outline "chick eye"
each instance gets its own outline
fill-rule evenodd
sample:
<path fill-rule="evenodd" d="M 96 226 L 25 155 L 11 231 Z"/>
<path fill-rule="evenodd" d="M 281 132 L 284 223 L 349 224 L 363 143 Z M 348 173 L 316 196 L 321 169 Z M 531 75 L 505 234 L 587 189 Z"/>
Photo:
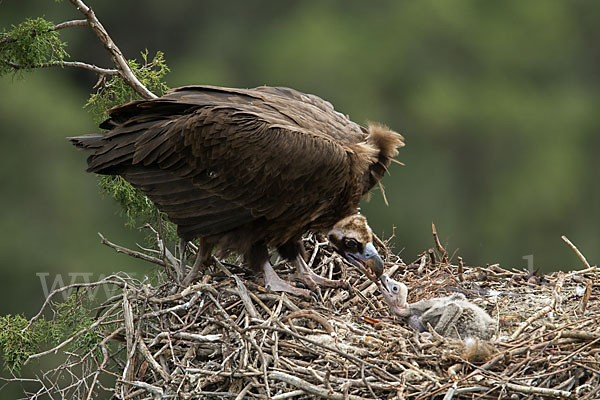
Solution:
<path fill-rule="evenodd" d="M 344 245 L 351 251 L 356 251 L 358 248 L 358 241 L 352 238 L 348 238 L 344 240 Z"/>
<path fill-rule="evenodd" d="M 399 287 L 397 286 L 393 286 L 392 289 L 393 292 L 395 293 L 399 292 Z"/>

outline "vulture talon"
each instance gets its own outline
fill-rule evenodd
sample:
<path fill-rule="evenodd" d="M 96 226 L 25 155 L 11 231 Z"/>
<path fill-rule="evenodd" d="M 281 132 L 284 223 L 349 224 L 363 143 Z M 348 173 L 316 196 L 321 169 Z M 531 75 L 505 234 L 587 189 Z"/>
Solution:
<path fill-rule="evenodd" d="M 295 282 L 295 286 L 299 288 L 306 289 L 308 288 L 303 282 L 297 281 Z"/>
<path fill-rule="evenodd" d="M 299 262 L 298 271 L 307 289 L 294 287 L 263 267 L 269 258 L 268 247 L 276 248 L 288 260 L 300 259 L 306 254 L 300 237 L 308 231 L 328 233 L 329 241 L 345 259 L 357 266 L 367 267 L 377 277 L 383 272 L 383 263 L 373 244 L 373 235 L 364 217 L 357 214 L 360 198 L 379 182 L 404 143 L 401 135 L 382 125 L 374 124 L 362 127 L 334 109 L 330 103 L 316 96 L 283 87 L 262 87 L 242 89 L 207 86 L 187 86 L 170 90 L 163 97 L 129 102 L 109 110 L 109 118 L 100 125 L 106 132 L 68 138 L 75 146 L 89 153 L 87 171 L 107 175 L 118 175 L 145 194 L 175 224 L 182 243 L 196 238 L 201 239 L 203 255 L 193 269 L 194 273 L 207 266 L 213 249 L 238 251 L 254 271 L 264 268 L 268 289 L 310 298 L 309 290 L 315 290 L 320 286 L 340 288 L 346 284 L 321 277 Z M 183 279 L 183 267 L 177 279 Z M 270 192 L 277 187 L 276 195 Z"/>
<path fill-rule="evenodd" d="M 314 299 L 316 303 L 320 303 L 319 302 L 322 297 L 322 296 L 319 295 L 321 294 L 314 291 L 310 291 L 310 296 L 311 294 L 312 299 Z"/>

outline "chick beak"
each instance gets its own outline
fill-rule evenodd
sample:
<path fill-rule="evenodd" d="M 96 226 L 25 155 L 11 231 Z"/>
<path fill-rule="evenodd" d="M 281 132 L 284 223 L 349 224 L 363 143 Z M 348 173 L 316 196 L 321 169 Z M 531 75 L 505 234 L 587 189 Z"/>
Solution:
<path fill-rule="evenodd" d="M 346 258 L 358 267 L 363 269 L 363 271 L 370 279 L 374 281 L 379 278 L 380 278 L 384 270 L 384 264 L 373 244 L 370 241 L 364 248 L 362 252 L 350 253 L 346 253 Z"/>

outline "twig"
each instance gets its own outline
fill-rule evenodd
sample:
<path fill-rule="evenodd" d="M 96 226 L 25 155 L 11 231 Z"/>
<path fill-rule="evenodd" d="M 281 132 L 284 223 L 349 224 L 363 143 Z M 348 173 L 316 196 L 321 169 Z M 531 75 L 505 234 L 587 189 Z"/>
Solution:
<path fill-rule="evenodd" d="M 87 26 L 89 25 L 88 20 L 82 19 L 84 20 L 73 20 L 60 23 L 54 26 L 53 29 L 57 31 L 63 29 L 71 27 L 80 26 Z"/>
<path fill-rule="evenodd" d="M 431 264 L 432 266 L 436 266 L 437 264 L 435 253 L 433 249 L 429 249 L 428 252 L 430 259 Z"/>
<path fill-rule="evenodd" d="M 191 340 L 201 342 L 214 342 L 222 340 L 223 334 L 216 334 L 204 335 L 186 332 L 176 332 L 171 334 L 173 337 L 187 340 Z M 163 337 L 167 336 L 167 332 L 163 332 L 157 336 L 157 339 Z"/>
<path fill-rule="evenodd" d="M 109 69 L 86 63 L 73 61 L 56 61 L 52 62 L 44 63 L 37 66 L 42 68 L 58 66 L 63 67 L 72 67 L 85 69 L 105 76 L 110 76 L 119 74 L 118 70 L 114 69 Z"/>
<path fill-rule="evenodd" d="M 36 315 L 30 319 L 26 327 L 21 331 L 23 332 L 31 327 L 31 325 L 41 317 L 45 309 L 48 305 L 53 297 L 57 294 L 61 293 L 64 291 L 71 290 L 75 288 L 86 288 L 95 287 L 108 284 L 111 284 L 123 287 L 126 284 L 117 280 L 110 280 L 118 276 L 112 275 L 102 280 L 97 282 L 87 283 L 80 283 L 72 284 L 53 290 L 46 298 L 42 306 Z"/>
<path fill-rule="evenodd" d="M 253 386 L 256 385 L 252 382 L 249 382 L 236 397 L 234 400 L 242 400 Z"/>
<path fill-rule="evenodd" d="M 281 400 L 288 399 L 294 397 L 296 397 L 307 394 L 304 390 L 295 390 L 293 391 L 287 392 L 272 396 L 272 400 Z"/>
<path fill-rule="evenodd" d="M 134 378 L 135 370 L 134 360 L 135 354 L 135 347 L 134 343 L 135 339 L 134 324 L 134 319 L 132 309 L 129 301 L 127 287 L 123 291 L 123 307 L 125 332 L 126 346 L 127 353 L 126 354 L 126 362 L 122 376 L 124 381 L 129 381 Z"/>
<path fill-rule="evenodd" d="M 509 389 L 517 392 L 537 395 L 544 396 L 548 396 L 558 398 L 572 398 L 572 393 L 568 391 L 552 389 L 551 388 L 537 387 L 521 385 L 516 384 L 508 382 L 499 382 L 491 383 L 492 385 L 497 384 L 504 386 Z"/>
<path fill-rule="evenodd" d="M 118 75 L 119 71 L 115 69 L 108 69 L 100 67 L 94 65 L 81 62 L 61 61 L 54 61 L 35 65 L 32 67 L 36 68 L 61 67 L 72 67 L 85 69 L 99 74 L 109 76 L 114 75 Z M 6 64 L 16 70 L 23 69 L 24 67 L 18 64 L 8 61 L 7 60 Z"/>
<path fill-rule="evenodd" d="M 585 257 L 569 239 L 564 235 L 563 236 L 562 234 L 561 239 L 567 243 L 577 255 L 584 264 L 586 267 L 586 269 L 590 269 L 592 268 Z"/>
<path fill-rule="evenodd" d="M 586 284 L 586 288 L 580 305 L 580 311 L 583 315 L 585 313 L 587 306 L 591 296 L 592 290 L 592 281 L 588 280 Z"/>
<path fill-rule="evenodd" d="M 306 318 L 311 319 L 319 323 L 326 331 L 330 335 L 335 333 L 335 331 L 330 323 L 322 316 L 316 312 L 312 310 L 300 310 L 298 311 L 292 312 L 287 315 L 283 318 L 282 317 L 282 322 L 292 319 L 297 318 Z"/>
<path fill-rule="evenodd" d="M 309 394 L 332 400 L 342 400 L 345 398 L 343 394 L 337 393 L 330 393 L 327 389 L 310 383 L 293 375 L 278 371 L 274 371 L 269 374 L 269 379 L 281 381 L 298 388 Z M 351 400 L 366 400 L 362 397 L 353 395 L 349 395 L 347 398 Z"/>
<path fill-rule="evenodd" d="M 380 180 L 378 183 L 378 185 L 380 190 L 382 194 L 383 199 L 386 206 L 390 206 L 389 205 L 385 192 L 385 189 Z"/>
<path fill-rule="evenodd" d="M 236 282 L 237 290 L 239 296 L 243 303 L 245 308 L 249 315 L 253 318 L 258 318 L 259 315 L 251 300 L 246 287 L 243 283 L 240 278 L 235 275 L 233 275 Z"/>
<path fill-rule="evenodd" d="M 150 352 L 148 348 L 142 340 L 138 340 L 138 349 L 152 368 L 164 379 L 167 383 L 171 381 L 171 377 L 154 358 Z"/>
<path fill-rule="evenodd" d="M 446 264 L 447 262 L 448 264 L 448 254 L 445 248 L 440 243 L 436 228 L 433 222 L 432 223 L 432 232 L 434 239 L 435 244 L 437 249 L 440 253 L 442 258 L 442 263 Z"/>
<path fill-rule="evenodd" d="M 102 234 L 98 232 L 101 239 L 101 244 L 102 244 L 114 249 L 117 253 L 121 253 L 150 262 L 151 263 L 169 268 L 172 267 L 164 261 L 155 257 L 150 256 L 143 253 L 120 246 L 113 243 L 106 239 Z"/>
<path fill-rule="evenodd" d="M 164 391 L 160 387 L 146 383 L 147 382 L 135 381 L 120 381 L 123 383 L 133 386 L 141 388 L 153 394 L 155 399 L 161 399 L 165 397 L 164 395 Z"/>
<path fill-rule="evenodd" d="M 600 332 L 592 332 L 576 330 L 561 330 L 560 333 L 560 337 L 563 338 L 572 338 L 582 340 L 595 340 L 600 338 Z"/>
<path fill-rule="evenodd" d="M 101 343 L 100 345 L 103 356 L 103 359 L 98 369 L 97 370 L 94 374 L 86 400 L 88 400 L 92 399 L 92 394 L 93 396 L 95 386 L 101 371 L 105 368 L 109 358 L 107 349 L 105 343 Z"/>
<path fill-rule="evenodd" d="M 66 28 L 76 26 L 88 26 L 88 20 L 73 20 L 71 21 L 67 21 L 56 25 L 49 29 L 57 31 Z M 5 43 L 11 43 L 17 40 L 7 35 L 2 36 L 4 37 L 0 37 L 0 44 Z M 37 34 L 34 31 L 32 34 L 33 35 Z"/>
<path fill-rule="evenodd" d="M 48 350 L 28 356 L 23 365 L 25 365 L 30 361 L 44 356 L 49 354 L 56 353 L 61 349 L 70 343 L 83 334 L 92 330 L 99 326 L 105 319 L 109 317 L 111 312 L 119 306 L 119 303 L 115 303 L 104 315 L 88 327 L 82 329 L 59 344 L 52 348 Z"/>
<path fill-rule="evenodd" d="M 585 349 L 592 346 L 597 343 L 600 342 L 600 337 L 598 337 L 591 341 L 591 342 L 587 343 L 579 348 L 575 351 L 565 356 L 558 361 L 553 364 L 553 366 L 557 366 L 560 365 L 567 360 L 572 358 L 576 355 L 578 354 Z"/>
<path fill-rule="evenodd" d="M 457 382 L 455 382 L 448 390 L 442 400 L 451 400 L 453 397 L 457 389 Z"/>
<path fill-rule="evenodd" d="M 7 35 L 2 36 L 4 37 L 0 37 L 0 44 L 5 43 L 11 43 L 16 41 L 16 39 L 14 39 Z"/>

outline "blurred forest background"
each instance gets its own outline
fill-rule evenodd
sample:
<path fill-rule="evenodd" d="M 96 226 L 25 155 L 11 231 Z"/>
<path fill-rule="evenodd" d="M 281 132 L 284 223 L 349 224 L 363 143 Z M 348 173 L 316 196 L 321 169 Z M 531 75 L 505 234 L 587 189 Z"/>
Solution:
<path fill-rule="evenodd" d="M 559 237 L 565 233 L 593 263 L 600 259 L 600 169 L 597 162 L 600 145 L 600 1 L 481 1 L 477 0 L 427 1 L 240 1 L 87 0 L 127 58 L 136 58 L 143 49 L 162 50 L 172 71 L 166 78 L 171 87 L 193 84 L 252 87 L 265 84 L 287 86 L 323 97 L 359 124 L 370 120 L 383 122 L 404 135 L 407 143 L 399 157 L 407 166 L 392 166 L 391 175 L 384 178 L 389 208 L 377 190 L 362 207 L 376 233 L 387 237 L 394 231 L 395 248 L 408 263 L 432 245 L 431 222 L 435 222 L 441 238 L 452 253 L 456 249 L 469 265 L 500 263 L 504 267 L 526 268 L 529 259 L 542 270 L 581 268 L 579 260 Z M 97 131 L 91 117 L 83 107 L 98 77 L 84 71 L 56 68 L 26 74 L 24 79 L 0 78 L 0 252 L 2 269 L 0 314 L 24 312 L 29 318 L 44 300 L 38 273 L 46 273 L 49 286 L 59 273 L 68 284 L 70 272 L 93 273 L 93 278 L 121 270 L 145 274 L 150 267 L 99 245 L 98 230 L 111 240 L 132 247 L 143 235 L 124 226 L 115 203 L 98 192 L 95 176 L 85 173 L 85 156 L 66 141 L 64 137 Z M 68 1 L 28 0 L 0 1 L 0 27 L 7 29 L 29 17 L 42 16 L 57 23 L 82 17 Z M 88 28 L 73 28 L 61 32 L 73 59 L 110 67 L 106 52 Z"/>

